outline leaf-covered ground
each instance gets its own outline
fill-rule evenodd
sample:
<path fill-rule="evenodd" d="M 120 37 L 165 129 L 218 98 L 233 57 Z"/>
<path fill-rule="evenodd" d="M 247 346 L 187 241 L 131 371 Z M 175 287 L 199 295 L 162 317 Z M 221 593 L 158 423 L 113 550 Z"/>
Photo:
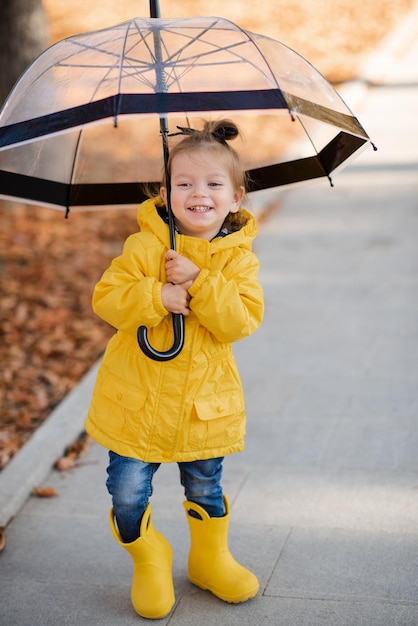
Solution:
<path fill-rule="evenodd" d="M 120 252 L 123 240 L 136 228 L 135 211 L 105 211 L 98 213 L 74 214 L 66 221 L 62 214 L 45 208 L 21 207 L 5 203 L 0 206 L 1 232 L 0 264 L 1 280 L 0 325 L 0 358 L 2 365 L 0 392 L 0 468 L 6 463 L 59 402 L 74 386 L 98 358 L 112 330 L 91 312 L 91 295 L 93 287 L 110 260 Z"/>
<path fill-rule="evenodd" d="M 106 211 L 71 215 L 69 220 L 49 209 L 24 206 L 8 202 L 0 202 L 0 358 L 2 374 L 0 380 L 0 471 L 55 407 L 97 360 L 113 331 L 91 312 L 91 294 L 94 285 L 112 258 L 118 254 L 127 235 L 136 229 L 135 211 Z M 161 0 L 161 12 L 164 17 L 202 15 L 219 15 L 232 19 L 244 27 L 275 37 L 303 54 L 332 81 L 339 82 L 355 77 L 364 58 L 415 2 L 411 0 L 316 0 L 302 3 L 298 0 L 269 0 L 263 3 L 263 12 L 253 3 L 188 0 L 166 3 Z M 99 11 L 95 0 L 43 0 L 50 20 L 51 42 L 78 32 L 99 28 L 140 15 L 147 16 L 148 3 L 138 0 L 102 0 Z"/>

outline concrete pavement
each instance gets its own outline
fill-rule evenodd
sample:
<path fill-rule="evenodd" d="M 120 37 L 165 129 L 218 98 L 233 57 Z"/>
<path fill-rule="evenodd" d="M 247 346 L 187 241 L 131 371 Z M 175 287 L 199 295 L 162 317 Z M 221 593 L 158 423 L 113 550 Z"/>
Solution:
<path fill-rule="evenodd" d="M 246 452 L 225 459 L 224 488 L 232 503 L 230 546 L 236 557 L 255 571 L 261 583 L 258 597 L 242 605 L 228 605 L 188 583 L 186 572 L 188 533 L 182 505 L 183 496 L 175 465 L 162 466 L 155 478 L 154 523 L 174 547 L 174 578 L 177 603 L 173 613 L 159 623 L 174 626 L 227 624 L 233 626 L 418 626 L 418 247 L 418 19 L 404 27 L 402 42 L 382 64 L 368 65 L 362 78 L 375 86 L 348 91 L 345 96 L 380 150 L 365 152 L 336 179 L 333 190 L 324 182 L 288 189 L 278 195 L 279 208 L 264 222 L 256 246 L 262 265 L 261 279 L 265 288 L 266 316 L 262 329 L 235 348 L 247 397 L 248 429 Z M 109 501 L 104 485 L 106 452 L 94 444 L 81 466 L 68 473 L 50 472 L 42 483 L 58 490 L 57 499 L 28 498 L 7 529 L 7 548 L 0 556 L 0 623 L 10 626 L 108 626 L 141 624 L 129 602 L 131 567 L 129 556 L 114 543 L 107 525 Z M 65 423 L 76 406 L 75 421 L 82 420 L 91 388 L 90 378 L 66 407 Z M 0 476 L 0 492 L 6 492 L 5 480 L 27 467 L 20 479 L 29 483 L 28 466 L 16 458 Z"/>

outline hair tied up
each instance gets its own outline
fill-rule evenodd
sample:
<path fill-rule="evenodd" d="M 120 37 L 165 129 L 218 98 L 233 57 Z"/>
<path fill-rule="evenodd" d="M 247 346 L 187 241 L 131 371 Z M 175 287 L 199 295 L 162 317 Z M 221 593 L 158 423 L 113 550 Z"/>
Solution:
<path fill-rule="evenodd" d="M 226 126 L 220 126 L 214 130 L 211 133 L 214 138 L 222 143 L 226 143 L 229 140 L 236 138 L 238 134 L 238 130 L 237 127 L 224 125 Z"/>
<path fill-rule="evenodd" d="M 189 127 L 186 127 L 176 126 L 179 132 L 173 133 L 171 133 L 167 136 L 171 137 L 181 135 L 192 135 L 198 132 L 197 130 Z"/>
<path fill-rule="evenodd" d="M 206 127 L 202 131 L 189 127 L 185 127 L 177 126 L 178 132 L 169 134 L 169 136 L 179 136 L 177 135 L 192 136 L 201 135 L 203 138 L 207 132 L 206 138 L 209 135 L 219 142 L 226 145 L 227 141 L 234 139 L 238 136 L 238 130 L 236 126 L 225 124 L 225 126 L 221 123 L 212 130 Z"/>

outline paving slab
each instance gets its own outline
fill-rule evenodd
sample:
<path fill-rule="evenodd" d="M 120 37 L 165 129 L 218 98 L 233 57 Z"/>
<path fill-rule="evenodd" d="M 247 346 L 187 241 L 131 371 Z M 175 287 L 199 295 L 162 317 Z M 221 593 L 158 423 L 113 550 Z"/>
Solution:
<path fill-rule="evenodd" d="M 374 601 L 385 602 L 415 603 L 418 596 L 418 579 L 417 575 L 418 547 L 415 536 L 373 532 L 311 527 L 307 529 L 293 529 L 266 590 L 266 595 L 297 598 L 304 597 L 312 598 L 364 602 Z"/>

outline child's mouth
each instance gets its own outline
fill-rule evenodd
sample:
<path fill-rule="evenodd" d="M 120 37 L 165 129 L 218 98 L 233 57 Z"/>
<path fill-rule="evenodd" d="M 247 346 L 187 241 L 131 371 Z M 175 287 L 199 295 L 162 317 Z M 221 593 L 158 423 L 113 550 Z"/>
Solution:
<path fill-rule="evenodd" d="M 209 211 L 213 207 L 207 206 L 192 206 L 194 207 L 190 207 L 189 210 L 194 211 L 192 212 L 203 213 Z"/>

